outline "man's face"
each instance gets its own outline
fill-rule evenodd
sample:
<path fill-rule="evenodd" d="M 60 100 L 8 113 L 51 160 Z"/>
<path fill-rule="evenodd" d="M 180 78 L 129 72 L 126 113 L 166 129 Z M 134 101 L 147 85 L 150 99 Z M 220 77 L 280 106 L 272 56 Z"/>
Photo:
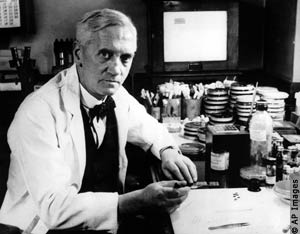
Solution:
<path fill-rule="evenodd" d="M 112 26 L 95 33 L 92 40 L 86 43 L 86 45 L 77 45 L 79 49 L 77 53 L 78 57 L 78 62 L 82 64 L 82 66 L 78 68 L 80 82 L 87 90 L 91 94 L 98 99 L 102 99 L 106 95 L 113 95 L 124 82 L 129 72 L 136 49 L 137 45 L 136 37 L 128 27 L 116 26 Z"/>

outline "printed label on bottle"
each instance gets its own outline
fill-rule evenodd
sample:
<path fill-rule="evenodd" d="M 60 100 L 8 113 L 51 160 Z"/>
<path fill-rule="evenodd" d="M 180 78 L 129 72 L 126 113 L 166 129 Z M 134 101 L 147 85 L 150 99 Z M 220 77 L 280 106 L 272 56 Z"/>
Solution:
<path fill-rule="evenodd" d="M 267 165 L 266 168 L 266 183 L 269 184 L 275 184 L 276 180 L 276 166 L 274 165 Z"/>
<path fill-rule="evenodd" d="M 250 129 L 250 139 L 256 141 L 266 141 L 267 139 L 267 134 L 266 130 L 256 130 Z"/>
<path fill-rule="evenodd" d="M 211 152 L 211 169 L 219 171 L 223 171 L 228 169 L 229 165 L 229 152 L 217 153 Z"/>

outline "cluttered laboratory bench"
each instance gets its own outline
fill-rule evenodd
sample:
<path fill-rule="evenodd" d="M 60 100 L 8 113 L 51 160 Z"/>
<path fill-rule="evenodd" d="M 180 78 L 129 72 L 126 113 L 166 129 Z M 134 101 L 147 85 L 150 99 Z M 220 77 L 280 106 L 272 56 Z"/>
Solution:
<path fill-rule="evenodd" d="M 225 125 L 217 127 L 214 125 L 207 125 L 205 135 L 206 143 L 201 142 L 202 137 L 198 127 L 197 137 L 188 136 L 186 133 L 192 133 L 188 127 L 197 126 L 196 122 L 191 121 L 182 124 L 180 130 L 172 133 L 183 154 L 187 156 L 196 164 L 198 175 L 198 182 L 193 185 L 187 199 L 181 204 L 179 208 L 168 216 L 162 214 L 162 218 L 160 221 L 161 233 L 173 234 L 210 233 L 215 230 L 219 233 L 258 233 L 285 233 L 289 231 L 290 225 L 289 213 L 290 211 L 290 181 L 287 179 L 279 180 L 273 184 L 269 184 L 263 180 L 259 180 L 254 177 L 248 180 L 240 176 L 240 170 L 243 166 L 247 166 L 249 162 L 250 145 L 249 132 L 237 125 Z M 212 151 L 221 152 L 219 156 L 228 153 L 228 160 L 230 163 L 226 170 L 212 170 L 211 157 Z M 288 121 L 279 121 L 274 124 L 274 129 L 286 136 L 286 133 L 296 133 L 296 125 Z M 290 145 L 296 142 L 287 141 L 291 138 L 284 138 L 285 145 Z M 221 151 L 215 150 L 225 147 L 226 151 Z"/>
<path fill-rule="evenodd" d="M 165 233 L 200 233 L 209 233 L 214 230 L 223 233 L 253 233 L 277 233 L 288 232 L 289 228 L 290 176 L 298 172 L 300 168 L 299 145 L 300 141 L 299 132 L 300 117 L 293 111 L 291 121 L 286 121 L 285 102 L 289 94 L 272 87 L 260 87 L 236 82 L 229 85 L 229 88 L 223 87 L 209 87 L 202 92 L 203 96 L 199 98 L 203 85 L 187 86 L 181 83 L 172 82 L 163 84 L 156 90 L 166 97 L 159 109 L 155 106 L 159 101 L 155 100 L 156 94 L 152 94 L 146 90 L 142 90 L 141 95 L 146 103 L 145 107 L 153 116 L 161 121 L 172 134 L 183 154 L 188 157 L 196 164 L 199 181 L 191 187 L 191 191 L 187 199 L 175 212 L 170 215 L 169 225 L 170 229 Z M 201 106 L 201 112 L 197 107 Z"/>

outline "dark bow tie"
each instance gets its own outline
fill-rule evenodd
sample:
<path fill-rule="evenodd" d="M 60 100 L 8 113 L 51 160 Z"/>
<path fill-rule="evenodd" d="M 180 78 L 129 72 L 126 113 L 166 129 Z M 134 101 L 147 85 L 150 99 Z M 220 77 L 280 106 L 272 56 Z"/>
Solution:
<path fill-rule="evenodd" d="M 90 109 L 89 108 L 89 112 L 91 123 L 96 116 L 97 120 L 98 122 L 100 117 L 102 120 L 107 114 L 109 110 L 111 110 L 115 108 L 115 103 L 112 97 L 111 96 L 107 96 L 106 101 L 101 104 L 97 105 Z"/>

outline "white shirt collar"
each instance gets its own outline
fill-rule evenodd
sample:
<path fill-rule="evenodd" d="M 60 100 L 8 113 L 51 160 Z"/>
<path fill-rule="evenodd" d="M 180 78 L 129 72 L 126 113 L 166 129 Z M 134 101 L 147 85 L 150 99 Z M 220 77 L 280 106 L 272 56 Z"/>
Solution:
<path fill-rule="evenodd" d="M 99 100 L 90 94 L 82 85 L 83 84 L 80 84 L 81 98 L 82 103 L 85 107 L 89 108 L 89 109 L 94 107 L 95 106 L 103 103 L 106 99 L 106 96 L 103 100 Z"/>

